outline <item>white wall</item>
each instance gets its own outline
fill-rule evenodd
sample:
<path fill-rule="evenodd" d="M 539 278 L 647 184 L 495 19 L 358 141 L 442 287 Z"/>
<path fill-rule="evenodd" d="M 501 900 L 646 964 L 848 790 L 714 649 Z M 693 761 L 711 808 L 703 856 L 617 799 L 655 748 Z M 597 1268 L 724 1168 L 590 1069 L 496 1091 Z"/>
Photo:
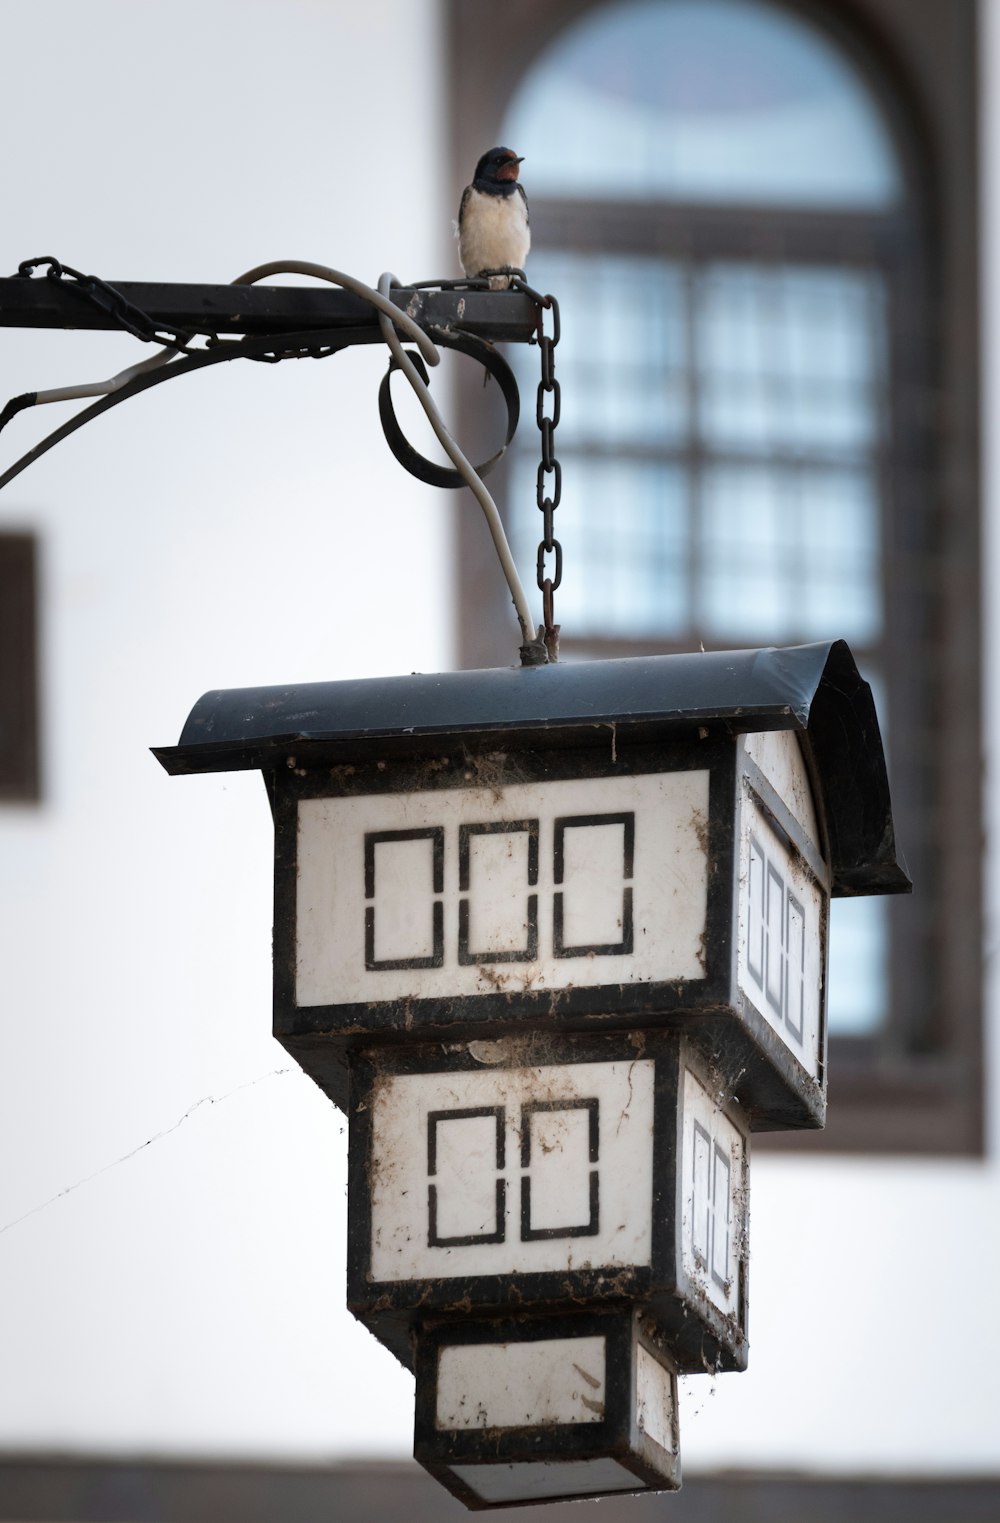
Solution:
<path fill-rule="evenodd" d="M 146 748 L 175 742 L 188 709 L 205 688 L 439 668 L 450 658 L 447 499 L 407 478 L 389 455 L 376 420 L 383 354 L 365 348 L 326 361 L 226 367 L 170 383 L 89 425 L 0 495 L 0 524 L 38 527 L 43 541 L 45 805 L 0 811 L 0 1227 L 128 1153 L 210 1096 L 176 1131 L 0 1235 L 0 1444 L 105 1449 L 326 1453 L 404 1444 L 410 1421 L 407 1380 L 343 1309 L 344 1139 L 340 1117 L 270 1038 L 270 817 L 259 775 L 170 781 Z M 47 252 L 107 278 L 225 282 L 263 259 L 298 256 L 340 266 L 373 282 L 385 267 L 412 279 L 457 271 L 443 199 L 441 52 L 434 6 L 384 0 L 362 6 L 300 0 L 98 0 L 4 8 L 2 272 Z M 0 395 L 105 375 L 146 354 L 128 337 L 1 332 Z M 6 463 L 57 421 L 55 408 L 17 418 L 0 440 Z M 359 1380 L 379 1393 L 377 1417 L 357 1400 Z"/>
<path fill-rule="evenodd" d="M 345 1122 L 270 1038 L 270 818 L 257 774 L 170 781 L 145 748 L 175 741 L 190 705 L 204 688 L 436 668 L 449 663 L 446 502 L 407 479 L 387 454 L 374 414 L 381 355 L 358 351 L 326 362 L 228 368 L 172 383 L 92 424 L 0 495 L 0 525 L 37 526 L 43 537 L 46 804 L 0 812 L 0 1447 L 313 1457 L 410 1451 L 413 1381 L 344 1311 Z M 373 279 L 387 266 L 407 278 L 455 271 L 444 192 L 441 50 L 433 0 L 372 0 L 365 8 L 308 0 L 94 0 L 85 8 L 57 0 L 41 7 L 5 7 L 2 270 L 43 252 L 114 279 L 224 280 L 266 257 L 314 257 Z M 995 1380 L 1000 1338 L 994 1303 L 1000 1237 L 996 1041 L 990 1041 L 991 1151 L 985 1163 L 758 1157 L 753 1169 L 751 1370 L 745 1375 L 689 1380 L 681 1413 L 686 1467 L 728 1464 L 867 1471 L 998 1470 Z M 136 346 L 124 337 L 2 332 L 0 396 L 107 373 L 132 360 Z M 987 115 L 987 269 L 996 268 L 1000 112 Z M 996 99 L 1000 62 L 998 0 L 986 0 L 985 102 Z M 0 437 L 4 462 L 56 419 L 27 414 Z M 987 358 L 1000 354 L 1000 312 L 988 289 Z M 991 532 L 984 564 L 989 587 L 1000 579 L 1000 542 Z M 999 888 L 995 855 L 988 863 L 993 947 Z M 987 525 L 992 525 L 998 462 L 988 456 Z M 998 678 L 990 673 L 990 738 L 997 737 Z M 996 970 L 990 962 L 990 1028 L 996 1036 Z M 997 824 L 997 776 L 990 770 L 990 824 Z"/>

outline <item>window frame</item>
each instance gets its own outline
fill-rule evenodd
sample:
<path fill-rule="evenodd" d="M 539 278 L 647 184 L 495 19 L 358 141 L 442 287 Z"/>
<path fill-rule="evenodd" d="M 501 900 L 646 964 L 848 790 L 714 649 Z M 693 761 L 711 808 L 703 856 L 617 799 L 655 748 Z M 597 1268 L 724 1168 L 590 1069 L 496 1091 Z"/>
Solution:
<path fill-rule="evenodd" d="M 828 1150 L 980 1155 L 983 1148 L 980 666 L 977 17 L 975 0 L 836 0 L 772 0 L 824 31 L 849 54 L 872 88 L 896 137 L 909 194 L 906 212 L 895 214 L 670 206 L 657 231 L 657 253 L 724 252 L 725 257 L 779 258 L 790 245 L 802 262 L 829 260 L 831 230 L 836 223 L 838 255 L 869 258 L 873 229 L 879 228 L 878 256 L 892 263 L 889 303 L 891 444 L 886 464 L 885 597 L 893 612 L 883 639 L 891 708 L 893 802 L 898 834 L 916 888 L 912 899 L 890 901 L 893 998 L 885 1027 L 873 1038 L 838 1037 L 830 1042 L 830 1117 L 823 1133 L 760 1134 L 765 1145 Z M 492 0 L 445 0 L 450 55 L 452 168 L 456 203 L 476 152 L 493 142 L 521 75 L 560 30 L 607 0 L 508 0 L 500 27 Z M 509 615 L 478 521 L 461 511 L 457 531 L 461 665 L 493 665 L 511 643 Z M 587 203 L 531 198 L 532 232 L 538 248 L 569 227 L 572 252 L 594 243 L 594 219 Z M 636 246 L 646 208 L 601 202 L 605 249 L 621 252 Z M 675 649 L 669 641 L 588 640 L 587 649 L 607 656 Z M 465 407 L 465 437 L 476 432 L 474 399 Z M 779 219 L 785 234 L 778 249 L 770 236 Z M 897 257 L 904 241 L 916 253 Z"/>
<path fill-rule="evenodd" d="M 887 343 L 892 371 L 898 355 L 913 351 L 905 363 L 910 376 L 926 375 L 927 331 L 915 328 L 912 314 L 924 311 L 924 301 L 903 300 L 903 293 L 916 282 L 905 251 L 912 246 L 913 218 L 906 212 L 864 214 L 732 205 L 723 208 L 674 202 L 654 208 L 642 203 L 601 201 L 593 208 L 583 201 L 532 200 L 532 215 L 538 246 L 574 254 L 653 257 L 675 262 L 689 279 L 713 263 L 750 262 L 760 270 L 834 266 L 875 272 L 885 280 Z M 633 637 L 565 631 L 563 649 L 570 658 L 580 652 L 609 658 L 680 651 L 716 638 L 694 621 L 683 641 L 664 636 Z M 908 459 L 920 442 L 897 386 L 887 393 L 888 407 L 896 410 L 887 432 L 899 442 L 892 450 L 881 440 L 871 454 L 883 501 L 899 502 L 903 483 L 897 479 L 897 462 Z M 729 460 L 778 466 L 809 463 L 804 457 L 774 449 L 757 454 L 704 445 L 694 433 L 678 445 L 664 448 L 656 457 L 678 463 L 696 478 L 707 466 Z M 892 595 L 892 558 L 888 541 L 880 547 L 880 573 L 886 607 Z M 862 668 L 866 659 L 880 660 L 888 628 L 868 646 L 851 645 Z M 613 447 L 575 444 L 571 453 L 607 459 Z M 884 524 L 883 540 L 889 540 L 892 526 Z"/>
<path fill-rule="evenodd" d="M 37 542 L 31 533 L 1 531 L 0 536 L 0 804 L 36 802 L 40 796 L 37 673 Z"/>

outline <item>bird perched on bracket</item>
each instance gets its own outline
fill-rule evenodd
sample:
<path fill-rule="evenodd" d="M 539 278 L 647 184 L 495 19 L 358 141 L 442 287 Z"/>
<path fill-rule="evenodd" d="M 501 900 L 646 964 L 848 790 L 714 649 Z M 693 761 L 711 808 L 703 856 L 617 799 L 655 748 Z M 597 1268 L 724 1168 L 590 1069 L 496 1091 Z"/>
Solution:
<path fill-rule="evenodd" d="M 460 205 L 457 227 L 460 260 L 466 276 L 473 277 L 487 270 L 523 268 L 530 246 L 529 216 L 526 195 L 518 179 L 519 165 L 524 160 L 507 147 L 497 146 L 485 153 L 477 163 L 472 183 L 465 188 Z M 509 289 L 510 281 L 507 275 L 490 275 L 489 286 L 492 290 Z"/>

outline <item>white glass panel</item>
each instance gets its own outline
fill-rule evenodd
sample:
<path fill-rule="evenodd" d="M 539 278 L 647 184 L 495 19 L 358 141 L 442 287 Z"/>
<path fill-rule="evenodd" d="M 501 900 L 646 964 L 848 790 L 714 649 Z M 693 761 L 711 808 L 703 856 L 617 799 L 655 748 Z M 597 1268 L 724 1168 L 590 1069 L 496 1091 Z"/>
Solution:
<path fill-rule="evenodd" d="M 468 893 L 460 888 L 463 836 L 497 806 L 494 789 L 470 787 L 301 800 L 298 850 L 296 997 L 301 1006 L 464 997 L 516 987 L 565 988 L 703 977 L 708 860 L 703 827 L 708 814 L 708 771 L 698 770 L 504 784 L 503 796 L 513 819 L 538 823 L 537 944 L 509 970 L 488 954 L 481 963 L 462 931 L 469 900 L 480 896 L 474 875 Z M 365 838 L 404 826 L 440 841 L 442 893 L 436 900 L 439 956 L 379 962 L 368 955 L 370 916 L 365 914 Z M 575 816 L 634 815 L 634 859 L 628 898 L 621 855 L 616 868 L 617 918 L 631 912 L 632 937 L 616 936 L 617 946 L 575 948 L 556 936 L 557 908 L 564 898 L 586 898 L 581 877 L 591 868 L 577 856 L 568 879 L 556 882 L 555 823 Z M 599 887 L 595 901 L 609 907 Z"/>
<path fill-rule="evenodd" d="M 583 1230 L 591 1223 L 592 1188 L 591 1137 L 592 1119 L 590 1109 L 567 1106 L 561 1109 L 528 1111 L 522 1118 L 522 1131 L 527 1128 L 530 1153 L 525 1177 L 530 1181 L 530 1212 L 526 1225 L 532 1233 L 549 1232 L 555 1235 L 567 1229 Z"/>
<path fill-rule="evenodd" d="M 533 1340 L 521 1342 L 450 1345 L 439 1350 L 435 1420 L 438 1430 L 459 1430 L 472 1428 L 547 1427 L 559 1424 L 593 1424 L 604 1420 L 606 1361 L 606 1338 L 595 1336 Z"/>
<path fill-rule="evenodd" d="M 766 884 L 766 947 L 765 996 L 778 1018 L 783 1015 L 784 963 L 783 935 L 785 919 L 785 888 L 783 878 L 776 868 L 769 863 Z"/>
<path fill-rule="evenodd" d="M 510 830 L 484 831 L 473 826 L 468 839 L 468 894 L 464 896 L 468 920 L 467 945 L 473 952 L 488 954 L 496 952 L 502 955 L 524 951 L 530 944 L 529 921 L 529 829 L 516 827 L 531 822 L 515 822 Z"/>
<path fill-rule="evenodd" d="M 787 900 L 786 943 L 787 947 L 785 1019 L 792 1034 L 800 1038 L 803 1031 L 805 1007 L 804 975 L 805 971 L 805 921 L 803 908 L 790 893 Z"/>
<path fill-rule="evenodd" d="M 639 1343 L 636 1349 L 636 1423 L 639 1431 L 670 1454 L 677 1453 L 676 1400 L 676 1378 L 670 1369 Z"/>
<path fill-rule="evenodd" d="M 691 1214 L 691 1242 L 696 1258 L 707 1264 L 710 1249 L 711 1231 L 710 1181 L 711 1169 L 712 1147 L 710 1135 L 696 1122 L 693 1127 L 693 1174 Z"/>
<path fill-rule="evenodd" d="M 763 989 L 765 968 L 764 915 L 766 860 L 758 843 L 752 837 L 749 844 L 748 905 L 747 964 L 749 973 L 759 988 Z"/>
<path fill-rule="evenodd" d="M 745 1239 L 748 1207 L 746 1141 L 691 1069 L 685 1068 L 683 1079 L 682 1170 L 686 1182 L 681 1229 L 681 1252 L 684 1274 L 723 1312 L 741 1322 L 745 1311 L 739 1266 L 741 1244 Z"/>
<path fill-rule="evenodd" d="M 782 7 L 755 0 L 634 0 L 604 5 L 558 35 L 523 80 L 504 123 L 503 138 L 526 156 L 524 179 L 530 196 L 628 197 L 870 208 L 886 208 L 901 200 L 901 178 L 893 145 L 871 90 L 846 56 L 817 29 Z"/>
<path fill-rule="evenodd" d="M 373 1281 L 427 1280 L 470 1276 L 568 1272 L 581 1268 L 608 1270 L 651 1263 L 653 1223 L 654 1062 L 634 1059 L 629 1061 L 394 1075 L 378 1088 L 372 1106 L 371 1231 L 371 1274 Z M 491 1130 L 486 1119 L 437 1119 L 440 1111 L 488 1111 L 499 1118 Z M 528 1109 L 533 1139 L 527 1163 L 522 1163 L 522 1124 Z M 558 1173 L 567 1171 L 574 1214 L 558 1196 Z M 565 1147 L 551 1159 L 543 1151 L 563 1124 Z M 431 1126 L 440 1144 L 432 1175 L 426 1140 Z M 441 1247 L 430 1232 L 432 1203 L 438 1208 L 437 1239 L 452 1237 Z M 498 1179 L 507 1205 L 506 1220 L 497 1221 Z M 498 1166 L 496 1125 L 504 1129 L 503 1163 Z M 462 1131 L 473 1140 L 468 1162 L 461 1152 Z M 592 1150 L 589 1118 L 596 1119 L 597 1147 Z M 591 1212 L 591 1175 L 597 1175 L 593 1195 L 599 1211 Z M 544 1107 L 564 1101 L 565 1110 L 548 1112 Z M 524 1178 L 531 1178 L 530 1191 L 521 1191 Z M 445 1206 L 450 1233 L 442 1231 Z M 528 1193 L 531 1211 L 521 1212 Z"/>
<path fill-rule="evenodd" d="M 775 829 L 748 783 L 744 790 L 740 828 L 740 896 L 737 955 L 737 974 L 740 988 L 808 1072 L 818 1079 L 822 1064 L 821 990 L 823 985 L 822 946 L 819 931 L 822 914 L 823 892 L 804 862 Z M 758 854 L 764 857 L 764 966 L 762 979 L 751 969 L 751 934 L 754 939 L 753 956 L 760 925 L 754 911 L 755 879 L 749 868 Z M 796 992 L 792 1009 L 788 1005 L 790 948 L 795 967 Z M 788 915 L 789 904 L 794 903 L 794 914 Z"/>
<path fill-rule="evenodd" d="M 621 943 L 625 934 L 624 915 L 624 884 L 626 875 L 631 879 L 631 866 L 626 870 L 625 825 L 620 821 L 612 823 L 566 825 L 562 837 L 564 864 L 561 894 L 563 921 L 562 939 L 565 946 L 576 946 Z"/>
<path fill-rule="evenodd" d="M 725 1150 L 716 1144 L 713 1150 L 713 1220 L 711 1273 L 717 1284 L 725 1287 L 730 1275 L 730 1233 L 731 1167 L 729 1158 Z"/>
<path fill-rule="evenodd" d="M 428 1158 L 428 1169 L 435 1194 L 436 1237 L 442 1239 L 491 1236 L 503 1228 L 503 1220 L 497 1221 L 497 1174 L 498 1120 L 496 1115 L 450 1117 L 442 1112 L 434 1125 L 434 1158 Z"/>
<path fill-rule="evenodd" d="M 433 894 L 434 881 L 433 868 L 434 843 L 431 838 L 379 841 L 374 847 L 373 948 L 375 958 L 381 960 L 423 958 L 432 956 L 434 951 Z"/>

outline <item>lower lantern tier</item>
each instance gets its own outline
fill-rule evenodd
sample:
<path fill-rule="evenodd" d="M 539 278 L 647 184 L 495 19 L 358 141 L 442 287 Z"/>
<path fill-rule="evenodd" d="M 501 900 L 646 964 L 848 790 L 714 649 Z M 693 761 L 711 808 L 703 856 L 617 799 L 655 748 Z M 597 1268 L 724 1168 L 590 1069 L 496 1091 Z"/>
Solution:
<path fill-rule="evenodd" d="M 431 1474 L 472 1509 L 640 1491 L 676 1490 L 680 1485 L 676 1370 L 647 1320 L 637 1311 L 476 1320 L 425 1326 L 416 1334 L 416 1387 L 415 1457 Z"/>

